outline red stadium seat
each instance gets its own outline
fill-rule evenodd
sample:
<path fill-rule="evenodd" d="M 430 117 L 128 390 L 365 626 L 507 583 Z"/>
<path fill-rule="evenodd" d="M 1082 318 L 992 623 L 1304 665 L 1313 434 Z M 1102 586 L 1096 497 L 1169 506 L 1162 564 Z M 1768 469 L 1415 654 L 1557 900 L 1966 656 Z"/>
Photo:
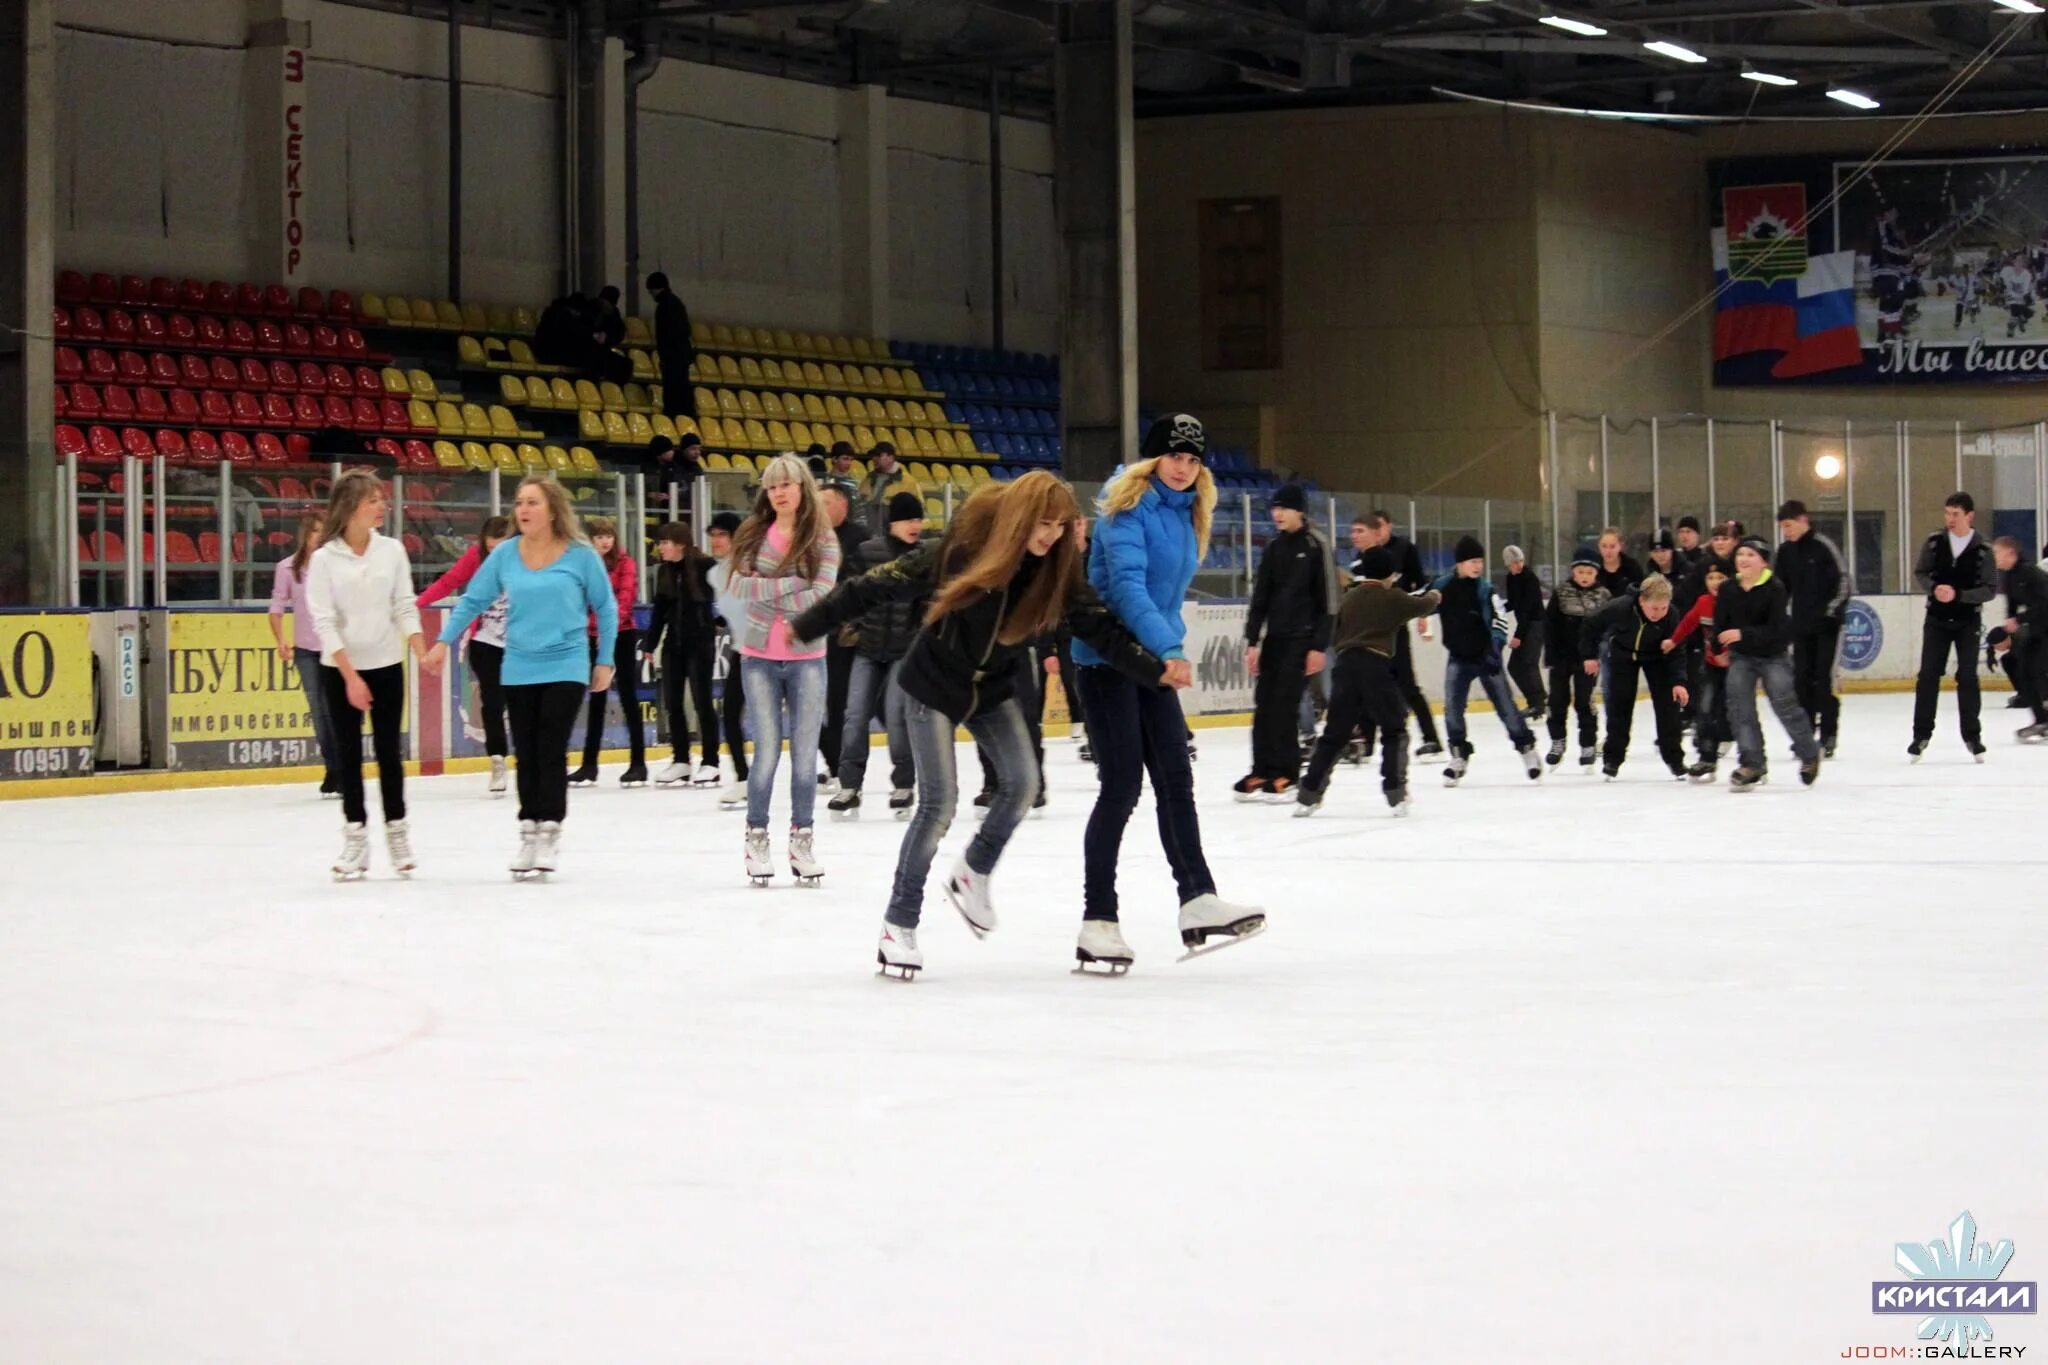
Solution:
<path fill-rule="evenodd" d="M 167 344 L 175 347 L 190 348 L 198 345 L 197 327 L 192 317 L 181 313 L 171 315 L 167 320 L 168 333 Z"/>
<path fill-rule="evenodd" d="M 387 437 L 380 438 L 373 442 L 372 448 L 377 452 L 387 456 L 402 465 L 405 460 L 404 452 L 396 441 Z"/>
<path fill-rule="evenodd" d="M 68 382 L 82 379 L 85 373 L 84 361 L 79 351 L 75 348 L 67 346 L 55 347 L 55 375 L 58 380 Z"/>
<path fill-rule="evenodd" d="M 293 425 L 295 405 L 298 409 L 302 423 L 304 406 L 318 402 L 307 395 L 299 395 L 295 403 L 293 398 L 277 393 L 269 393 L 264 398 L 264 422 L 271 426 L 283 428 Z"/>
<path fill-rule="evenodd" d="M 176 430 L 168 428 L 160 428 L 155 434 L 156 449 L 168 462 L 183 463 L 189 459 L 189 449 L 184 437 Z"/>
<path fill-rule="evenodd" d="M 105 311 L 104 317 L 107 339 L 127 345 L 134 342 L 136 333 L 134 317 L 128 311 L 118 308 L 111 308 Z"/>
<path fill-rule="evenodd" d="M 148 305 L 150 301 L 148 282 L 141 275 L 124 275 L 120 281 L 120 298 L 122 303 L 131 307 L 143 307 Z"/>
<path fill-rule="evenodd" d="M 247 439 L 240 432 L 228 431 L 222 433 L 220 437 L 221 457 L 236 463 L 247 463 L 254 460 L 254 452 Z"/>
<path fill-rule="evenodd" d="M 296 392 L 299 387 L 298 369 L 286 360 L 272 360 L 269 369 L 269 386 L 274 390 L 289 392 Z"/>
<path fill-rule="evenodd" d="M 185 278 L 180 281 L 178 289 L 178 307 L 182 310 L 190 312 L 203 311 L 207 305 L 207 290 L 204 282 L 191 278 Z"/>
<path fill-rule="evenodd" d="M 146 381 L 149 375 L 147 358 L 141 353 L 136 351 L 122 351 L 116 357 L 120 382 L 133 384 Z"/>
<path fill-rule="evenodd" d="M 227 329 L 218 317 L 208 314 L 196 318 L 196 344 L 205 349 L 212 351 L 224 350 L 227 345 Z"/>
<path fill-rule="evenodd" d="M 263 288 L 253 283 L 245 282 L 238 285 L 235 295 L 235 310 L 242 315 L 253 318 L 265 312 L 265 298 Z"/>
<path fill-rule="evenodd" d="M 191 390 L 176 387 L 167 395 L 171 420 L 180 425 L 189 426 L 197 424 L 201 419 L 200 400 Z"/>
<path fill-rule="evenodd" d="M 307 318 L 318 318 L 324 316 L 326 310 L 322 295 L 319 290 L 310 286 L 304 286 L 298 292 L 296 310 L 297 315 Z"/>
<path fill-rule="evenodd" d="M 327 378 L 324 370 L 317 362 L 301 361 L 296 366 L 297 386 L 300 390 L 318 393 L 324 393 L 327 387 Z"/>
<path fill-rule="evenodd" d="M 125 421 L 133 418 L 135 414 L 134 402 L 131 392 L 124 386 L 111 384 L 102 386 L 101 393 L 102 408 L 105 416 L 112 421 Z"/>
<path fill-rule="evenodd" d="M 94 382 L 110 382 L 118 378 L 119 368 L 113 353 L 107 350 L 95 348 L 87 351 L 85 358 L 87 376 Z"/>
<path fill-rule="evenodd" d="M 210 432 L 202 430 L 191 432 L 188 444 L 191 459 L 195 462 L 216 463 L 222 456 L 217 438 Z"/>
<path fill-rule="evenodd" d="M 423 556 L 425 552 L 425 544 L 422 538 L 413 532 L 407 531 L 402 535 L 402 541 L 409 555 L 416 559 Z"/>
<path fill-rule="evenodd" d="M 270 369 L 262 360 L 252 357 L 245 357 L 239 363 L 239 384 L 241 388 L 255 392 L 262 392 L 270 388 Z"/>
<path fill-rule="evenodd" d="M 71 309 L 63 306 L 58 306 L 53 309 L 53 333 L 59 339 L 68 339 L 74 335 Z"/>
<path fill-rule="evenodd" d="M 412 428 L 406 402 L 390 396 L 381 400 L 378 424 L 384 430 L 395 432 L 409 432 Z"/>
<path fill-rule="evenodd" d="M 105 338 L 105 326 L 103 316 L 98 309 L 80 304 L 73 311 L 73 332 L 79 339 L 96 342 Z"/>
<path fill-rule="evenodd" d="M 147 460 L 154 459 L 157 453 L 154 443 L 148 432 L 136 427 L 125 427 L 120 434 L 125 452 L 138 458 Z"/>
<path fill-rule="evenodd" d="M 166 344 L 168 330 L 162 315 L 152 310 L 142 310 L 135 314 L 136 330 L 135 335 L 138 343 L 150 346 L 160 346 Z"/>
<path fill-rule="evenodd" d="M 256 344 L 256 331 L 246 319 L 236 317 L 228 320 L 225 327 L 225 347 L 230 351 L 240 353 L 254 351 Z"/>
<path fill-rule="evenodd" d="M 406 440 L 404 444 L 405 461 L 410 467 L 418 469 L 431 469 L 437 467 L 437 462 L 430 446 L 424 441 L 415 438 Z"/>
<path fill-rule="evenodd" d="M 174 387 L 183 382 L 181 370 L 178 358 L 164 352 L 154 352 L 149 359 L 149 371 L 151 382 L 166 388 Z"/>
<path fill-rule="evenodd" d="M 319 355 L 337 355 L 341 353 L 341 344 L 338 333 L 332 327 L 322 324 L 313 328 L 313 352 Z"/>
<path fill-rule="evenodd" d="M 289 353 L 296 355 L 312 354 L 315 348 L 311 332 L 303 325 L 297 322 L 288 322 L 282 327 L 284 349 Z"/>
<path fill-rule="evenodd" d="M 356 316 L 355 302 L 351 293 L 345 290 L 335 289 L 329 291 L 325 315 L 329 318 L 345 322 L 352 322 Z"/>
<path fill-rule="evenodd" d="M 201 411 L 201 420 L 210 425 L 221 425 L 234 421 L 234 410 L 228 395 L 218 390 L 210 390 L 199 395 Z"/>
<path fill-rule="evenodd" d="M 378 400 L 358 396 L 353 402 L 351 423 L 356 430 L 371 431 L 383 429 L 384 423 Z"/>
<path fill-rule="evenodd" d="M 54 441 L 57 454 L 61 457 L 83 457 L 88 453 L 89 447 L 85 436 L 76 425 L 60 424 L 55 428 Z"/>
<path fill-rule="evenodd" d="M 90 278 L 87 295 L 94 304 L 109 305 L 117 304 L 120 298 L 118 282 L 113 275 L 105 273 L 94 273 Z"/>
<path fill-rule="evenodd" d="M 356 386 L 354 375 L 349 368 L 337 363 L 328 363 L 325 368 L 328 391 L 353 396 Z"/>
<path fill-rule="evenodd" d="M 341 330 L 341 350 L 343 354 L 352 357 L 368 356 L 369 349 L 362 333 L 353 327 L 346 327 Z"/>
<path fill-rule="evenodd" d="M 195 353 L 187 353 L 178 357 L 179 382 L 186 387 L 204 389 L 212 386 L 211 370 L 206 358 Z"/>
<path fill-rule="evenodd" d="M 311 443 L 309 438 L 299 432 L 286 435 L 284 442 L 287 455 L 292 462 L 308 462 L 311 458 Z"/>
<path fill-rule="evenodd" d="M 71 385 L 69 411 L 81 420 L 90 421 L 101 415 L 102 406 L 98 390 L 95 386 L 80 382 Z"/>
<path fill-rule="evenodd" d="M 88 428 L 87 437 L 89 449 L 88 458 L 95 464 L 118 463 L 122 457 L 122 447 L 117 433 L 105 426 L 95 425 Z"/>
<path fill-rule="evenodd" d="M 154 387 L 145 386 L 135 389 L 135 408 L 137 417 L 141 420 L 153 423 L 160 423 L 168 419 L 169 414 L 166 400 L 162 391 Z"/>
<path fill-rule="evenodd" d="M 317 420 L 311 424 L 301 423 L 309 427 L 324 425 L 353 428 L 355 423 L 351 400 L 337 395 L 329 394 L 324 401 L 323 407 L 315 412 Z"/>
<path fill-rule="evenodd" d="M 281 319 L 291 317 L 293 310 L 293 302 L 291 294 L 287 287 L 281 284 L 273 284 L 264 288 L 262 296 L 263 311 L 272 317 Z"/>
<path fill-rule="evenodd" d="M 165 555 L 167 563 L 191 564 L 201 562 L 218 563 L 217 555 L 207 559 L 188 533 L 177 529 L 169 529 L 166 534 Z"/>
<path fill-rule="evenodd" d="M 232 395 L 233 420 L 238 423 L 248 425 L 260 425 L 264 419 L 262 402 L 256 395 L 246 392 L 239 392 Z"/>
<path fill-rule="evenodd" d="M 88 284 L 84 274 L 75 270 L 64 270 L 58 275 L 55 290 L 55 297 L 59 303 L 72 306 L 85 302 L 88 296 Z"/>
<path fill-rule="evenodd" d="M 234 360 L 226 356 L 214 355 L 210 362 L 210 386 L 224 391 L 231 391 L 242 387 L 242 371 Z"/>
<path fill-rule="evenodd" d="M 60 421 L 67 419 L 70 415 L 69 385 L 60 382 L 53 386 L 53 408 L 56 419 Z"/>
<path fill-rule="evenodd" d="M 314 430 L 326 425 L 348 425 L 347 416 L 349 411 L 348 400 L 330 394 L 323 400 L 302 393 L 295 406 L 295 425 L 302 430 Z M 337 410 L 342 420 L 336 421 Z"/>
<path fill-rule="evenodd" d="M 180 306 L 178 286 L 176 282 L 165 276 L 157 276 L 150 279 L 148 292 L 150 306 L 167 312 L 175 310 Z"/>
<path fill-rule="evenodd" d="M 283 332 L 276 322 L 266 319 L 254 324 L 256 349 L 268 353 L 277 353 L 283 351 L 285 347 Z"/>
<path fill-rule="evenodd" d="M 235 297 L 233 287 L 223 281 L 214 280 L 209 282 L 206 288 L 205 302 L 204 306 L 210 312 L 223 315 L 232 313 L 235 308 Z"/>
<path fill-rule="evenodd" d="M 376 368 L 365 365 L 358 365 L 353 369 L 354 391 L 357 396 L 379 396 L 383 392 L 381 378 Z"/>
<path fill-rule="evenodd" d="M 284 447 L 277 436 L 269 432 L 260 432 L 253 437 L 253 445 L 256 457 L 262 463 L 286 463 L 288 458 Z"/>

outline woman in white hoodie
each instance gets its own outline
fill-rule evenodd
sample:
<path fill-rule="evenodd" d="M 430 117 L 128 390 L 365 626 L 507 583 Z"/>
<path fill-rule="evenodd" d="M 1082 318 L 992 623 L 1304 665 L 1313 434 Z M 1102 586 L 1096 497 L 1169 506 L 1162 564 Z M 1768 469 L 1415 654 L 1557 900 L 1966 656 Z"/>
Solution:
<path fill-rule="evenodd" d="M 335 723 L 336 752 L 332 759 L 346 818 L 344 848 L 331 869 L 339 880 L 359 879 L 367 869 L 366 805 L 362 776 L 362 714 L 367 712 L 371 721 L 388 846 L 394 871 L 405 875 L 415 867 L 406 818 L 401 730 L 405 698 L 404 660 L 407 653 L 425 654 L 409 559 L 401 543 L 378 532 L 389 505 L 381 481 L 369 470 L 349 470 L 334 481 L 321 543 L 308 568 L 307 599 L 321 650 L 322 682 Z"/>

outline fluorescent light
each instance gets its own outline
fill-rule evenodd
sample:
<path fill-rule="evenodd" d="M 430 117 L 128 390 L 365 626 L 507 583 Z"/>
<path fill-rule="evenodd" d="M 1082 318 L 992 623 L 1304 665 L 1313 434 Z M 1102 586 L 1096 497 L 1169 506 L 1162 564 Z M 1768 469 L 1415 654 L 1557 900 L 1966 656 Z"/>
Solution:
<path fill-rule="evenodd" d="M 1705 63 L 1708 59 L 1695 51 L 1672 42 L 1660 40 L 1644 42 L 1643 47 L 1648 50 L 1684 63 L 1694 64 Z"/>
<path fill-rule="evenodd" d="M 1867 110 L 1879 108 L 1878 101 L 1855 91 L 1846 89 L 1830 89 L 1826 93 L 1829 98 L 1858 109 Z"/>
<path fill-rule="evenodd" d="M 1798 84 L 1798 80 L 1772 73 L 1754 70 L 1746 70 L 1741 73 L 1742 78 L 1762 84 L 1777 87 L 1793 87 Z"/>
<path fill-rule="evenodd" d="M 1605 36 L 1607 29 L 1580 20 L 1557 16 L 1542 16 L 1538 22 L 1581 36 L 1592 37 Z"/>
<path fill-rule="evenodd" d="M 1994 3 L 2014 12 L 2029 14 L 2036 14 L 2044 12 L 2043 7 L 2028 0 L 1994 0 Z"/>

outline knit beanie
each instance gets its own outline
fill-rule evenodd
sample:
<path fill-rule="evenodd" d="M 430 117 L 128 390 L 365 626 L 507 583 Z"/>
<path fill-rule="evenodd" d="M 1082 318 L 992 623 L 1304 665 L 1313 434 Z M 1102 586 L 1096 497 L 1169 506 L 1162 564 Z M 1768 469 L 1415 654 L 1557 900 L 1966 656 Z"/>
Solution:
<path fill-rule="evenodd" d="M 1473 559 L 1486 559 L 1485 546 L 1475 537 L 1467 535 L 1461 537 L 1456 544 L 1454 552 L 1454 560 L 1461 563 Z"/>
<path fill-rule="evenodd" d="M 1280 486 L 1271 496 L 1271 506 L 1276 509 L 1286 509 L 1305 513 L 1307 509 L 1306 493 L 1300 484 L 1289 483 Z"/>
<path fill-rule="evenodd" d="M 743 518 L 739 513 L 731 511 L 721 511 L 712 517 L 710 525 L 712 530 L 722 531 L 730 535 L 736 533 L 742 524 Z"/>
<path fill-rule="evenodd" d="M 1767 542 L 1760 537 L 1754 536 L 1747 536 L 1740 541 L 1737 548 L 1746 548 L 1756 551 L 1763 559 L 1767 565 L 1770 561 L 1771 549 Z"/>
<path fill-rule="evenodd" d="M 1156 419 L 1147 430 L 1141 446 L 1141 458 L 1153 458 L 1175 451 L 1201 456 L 1206 453 L 1206 433 L 1201 422 L 1191 414 L 1178 413 L 1164 415 Z"/>
<path fill-rule="evenodd" d="M 1523 550 L 1517 545 L 1510 544 L 1504 547 L 1503 554 L 1503 561 L 1507 564 L 1526 563 L 1526 556 Z"/>
<path fill-rule="evenodd" d="M 1595 548 L 1590 545 L 1581 545 L 1575 550 L 1570 567 L 1575 568 L 1583 565 L 1597 568 L 1601 567 L 1601 561 Z"/>
<path fill-rule="evenodd" d="M 1375 546 L 1362 552 L 1356 566 L 1358 577 L 1370 580 L 1383 580 L 1393 577 L 1399 570 L 1393 554 L 1383 546 Z"/>
<path fill-rule="evenodd" d="M 916 520 L 921 521 L 925 519 L 925 509 L 922 501 L 916 494 L 903 490 L 892 495 L 888 502 L 886 520 L 891 523 L 901 521 Z"/>
<path fill-rule="evenodd" d="M 1650 551 L 1675 551 L 1676 547 L 1675 536 L 1669 528 L 1660 528 L 1651 538 L 1649 546 Z"/>

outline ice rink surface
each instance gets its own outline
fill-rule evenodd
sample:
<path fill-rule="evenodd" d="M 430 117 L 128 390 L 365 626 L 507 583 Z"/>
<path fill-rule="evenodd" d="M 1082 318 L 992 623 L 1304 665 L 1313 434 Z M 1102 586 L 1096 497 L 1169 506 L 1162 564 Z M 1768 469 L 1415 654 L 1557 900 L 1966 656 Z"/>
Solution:
<path fill-rule="evenodd" d="M 473 774 L 412 783 L 418 876 L 393 881 L 377 839 L 370 882 L 330 882 L 340 814 L 305 788 L 241 788 L 0 805 L 0 1352 L 10 1365 L 574 1365 L 664 1361 L 1834 1361 L 1855 1344 L 1910 1344 L 1914 1319 L 1872 1317 L 1869 1282 L 1894 1276 L 1893 1243 L 1936 1239 L 1962 1209 L 2017 1250 L 2007 1278 L 2048 1281 L 2048 1009 L 2043 992 L 2048 750 L 2017 747 L 2002 696 L 1987 697 L 1988 765 L 1967 760 L 1948 698 L 1929 758 L 1907 765 L 1908 696 L 1850 698 L 1840 760 L 1805 791 L 1773 728 L 1771 786 L 1732 795 L 1670 782 L 1651 750 L 1646 706 L 1620 783 L 1566 768 L 1526 782 L 1491 715 L 1473 716 L 1478 757 L 1462 790 L 1419 768 L 1411 819 L 1388 819 L 1372 771 L 1342 767 L 1321 817 L 1232 803 L 1247 732 L 1205 730 L 1197 769 L 1209 855 L 1226 896 L 1265 903 L 1271 931 L 1213 957 L 1179 965 L 1173 894 L 1146 804 L 1131 826 L 1121 884 L 1137 968 L 1119 981 L 1070 974 L 1091 772 L 1053 740 L 1050 810 L 1025 825 L 993 882 L 1003 927 L 977 943 L 934 890 L 927 905 L 926 976 L 909 986 L 875 977 L 873 948 L 901 827 L 885 814 L 817 828 L 824 887 L 751 890 L 740 872 L 742 818 L 702 791 L 576 791 L 553 884 L 510 885 L 514 811 Z M 1996 1343 L 2048 1352 L 2040 1317 L 1998 1319 Z"/>

